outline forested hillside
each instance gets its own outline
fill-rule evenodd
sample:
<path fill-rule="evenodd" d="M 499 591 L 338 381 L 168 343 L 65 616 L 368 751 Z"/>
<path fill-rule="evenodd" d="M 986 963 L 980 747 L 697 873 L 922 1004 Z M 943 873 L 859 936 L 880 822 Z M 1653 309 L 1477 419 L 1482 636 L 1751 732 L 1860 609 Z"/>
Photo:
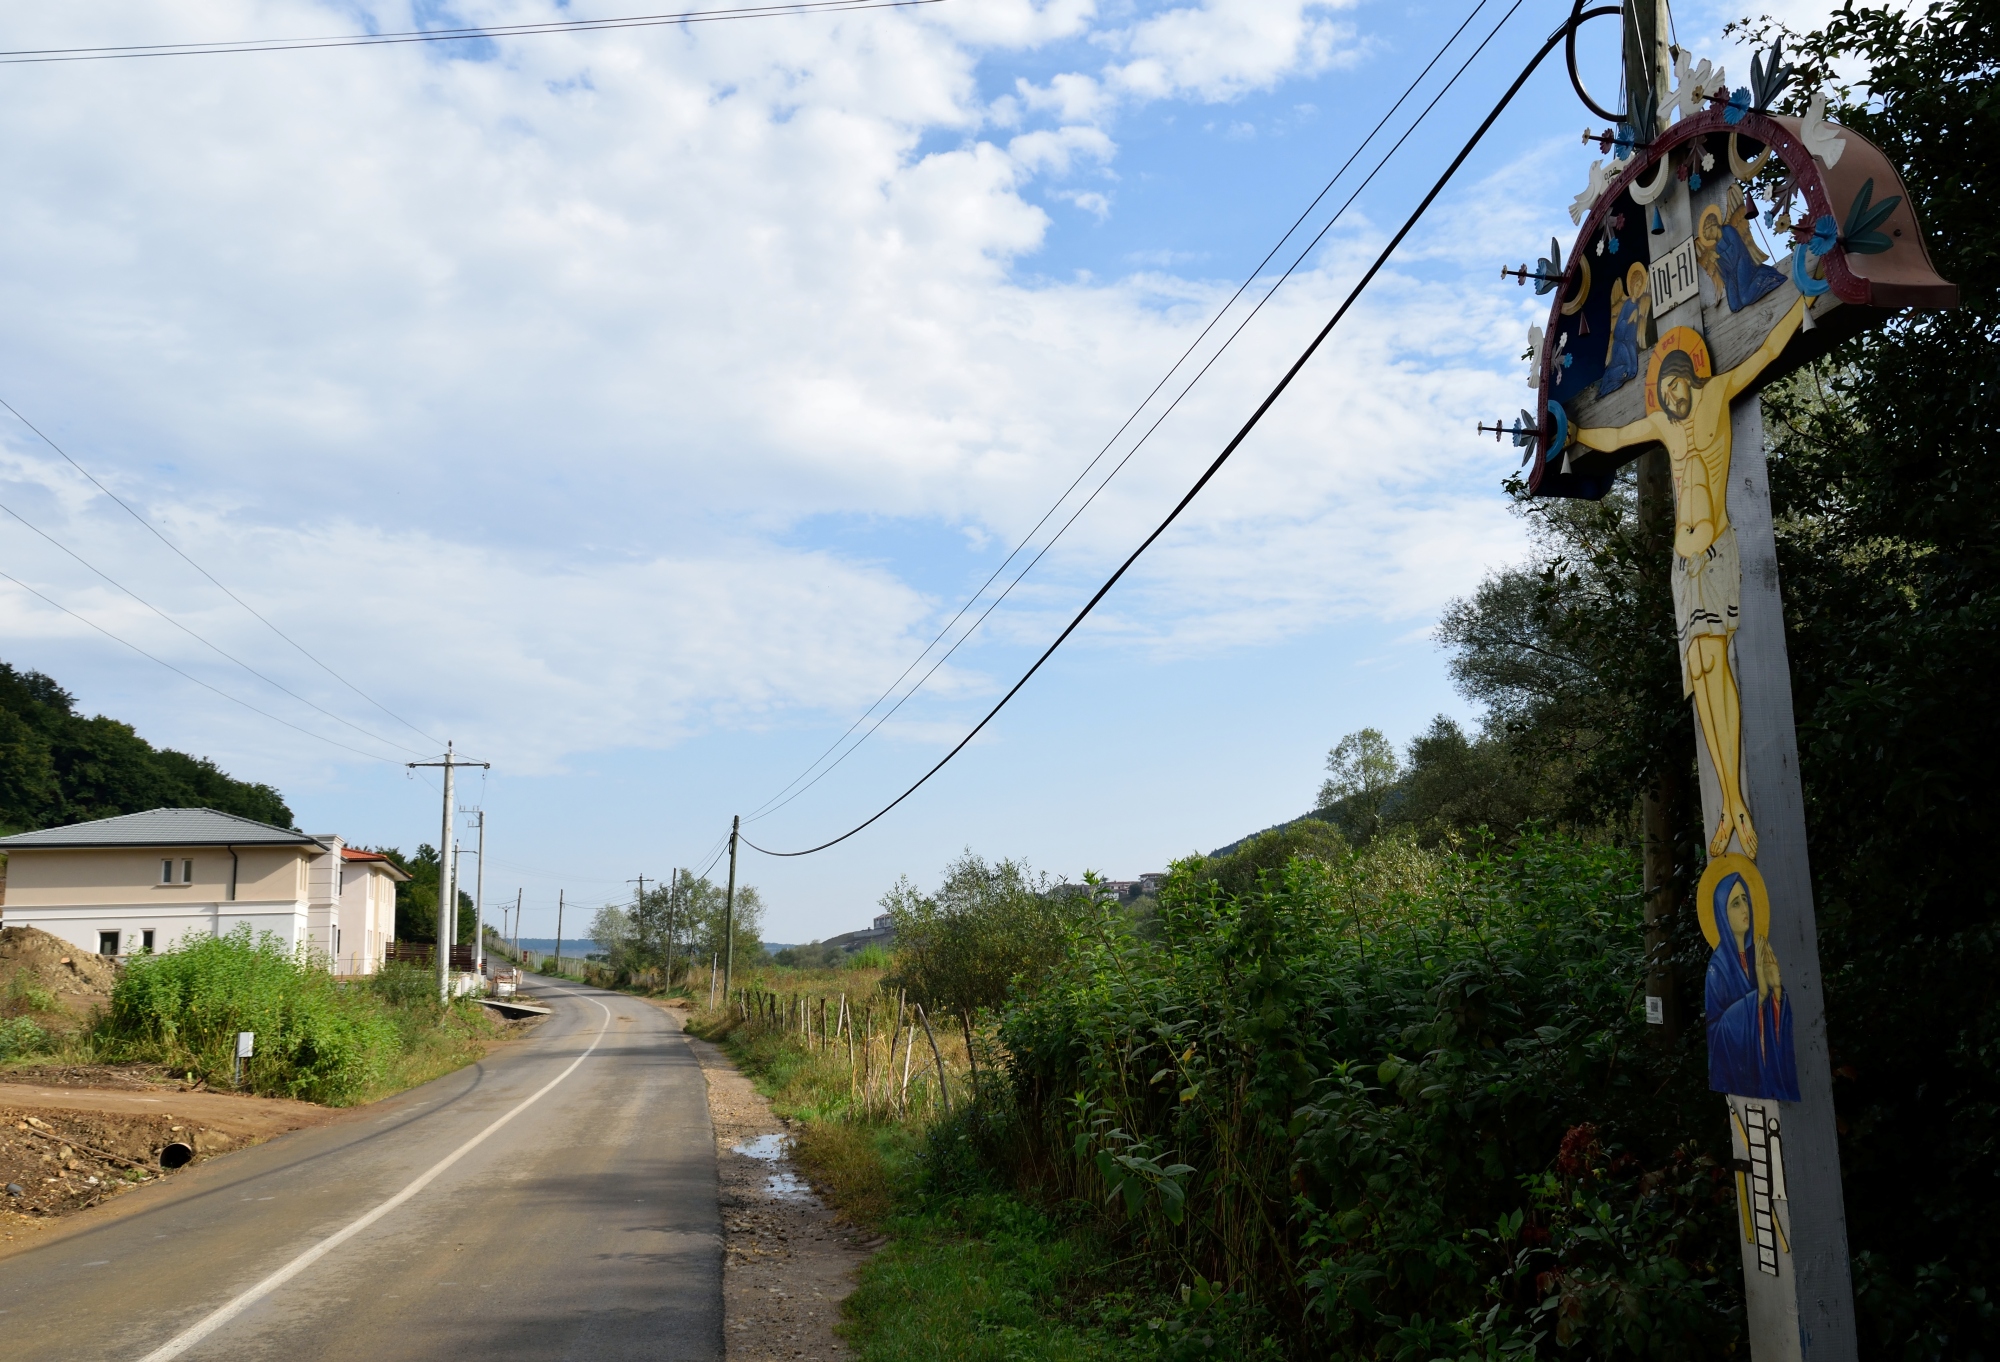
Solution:
<path fill-rule="evenodd" d="M 11 833 L 165 807 L 206 807 L 287 828 L 294 817 L 275 787 L 233 779 L 208 759 L 150 745 L 130 725 L 105 716 L 85 717 L 77 711 L 75 699 L 50 677 L 0 662 L 0 832 Z"/>

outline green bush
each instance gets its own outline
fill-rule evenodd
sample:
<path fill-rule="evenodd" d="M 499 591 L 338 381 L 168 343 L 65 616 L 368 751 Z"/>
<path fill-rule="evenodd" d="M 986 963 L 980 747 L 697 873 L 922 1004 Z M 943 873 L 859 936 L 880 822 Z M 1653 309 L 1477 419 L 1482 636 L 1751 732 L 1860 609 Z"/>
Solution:
<path fill-rule="evenodd" d="M 255 1055 L 245 1062 L 244 1085 L 251 1090 L 337 1105 L 357 1101 L 386 1084 L 404 1056 L 439 1028 L 440 1010 L 434 999 L 435 980 L 417 966 L 392 966 L 365 983 L 341 983 L 323 968 L 291 952 L 271 933 L 253 941 L 247 925 L 223 937 L 192 939 L 167 952 L 131 959 L 116 987 L 98 1038 L 104 1050 L 197 1070 L 214 1083 L 231 1075 L 237 1032 L 255 1032 Z"/>
<path fill-rule="evenodd" d="M 1717 1161 L 1724 1122 L 1689 1048 L 1646 1045 L 1637 864 L 1630 853 L 1528 833 L 1506 854 L 1426 851 L 1395 837 L 1332 861 L 1301 857 L 1235 895 L 1190 863 L 1177 867 L 1162 894 L 1157 943 L 1141 942 L 1115 909 L 1081 932 L 1045 987 L 1011 1007 L 1002 1030 L 1010 1056 L 1015 1130 L 983 1141 L 1022 1183 L 1094 1200 L 1167 1289 L 1217 1301 L 1246 1329 L 1283 1336 L 1294 1355 L 1429 1359 L 1530 1356 L 1571 1347 L 1592 1358 L 1708 1358 L 1730 1351 L 1741 1329 L 1732 1183 Z"/>
<path fill-rule="evenodd" d="M 52 1038 L 49 1032 L 25 1016 L 0 1020 L 0 1061 L 46 1052 L 52 1046 Z"/>
<path fill-rule="evenodd" d="M 414 1009 L 430 1006 L 434 1008 L 439 989 L 435 968 L 427 965 L 405 961 L 387 961 L 372 975 L 368 976 L 367 987 L 389 1006 L 400 1009 Z"/>

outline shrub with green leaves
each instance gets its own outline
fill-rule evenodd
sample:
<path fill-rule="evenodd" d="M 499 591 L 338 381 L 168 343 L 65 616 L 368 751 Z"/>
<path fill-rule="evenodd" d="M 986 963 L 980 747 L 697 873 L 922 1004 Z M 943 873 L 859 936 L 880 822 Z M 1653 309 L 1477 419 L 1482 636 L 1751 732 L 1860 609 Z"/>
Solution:
<path fill-rule="evenodd" d="M 43 1053 L 52 1047 L 53 1039 L 48 1031 L 27 1017 L 17 1017 L 8 1019 L 0 1019 L 0 1061 Z"/>
<path fill-rule="evenodd" d="M 132 958 L 115 988 L 100 1040 L 109 1048 L 199 1071 L 214 1081 L 231 1073 L 237 1032 L 255 1032 L 255 1055 L 246 1062 L 245 1087 L 339 1106 L 380 1085 L 405 1047 L 401 1029 L 381 994 L 364 986 L 342 984 L 322 967 L 290 951 L 272 933 L 255 940 L 246 925 L 225 936 L 191 939 L 167 952 Z M 391 975 L 384 986 L 394 990 L 401 976 Z"/>
<path fill-rule="evenodd" d="M 1638 870 L 1629 852 L 1528 833 L 1510 851 L 1431 852 L 1394 837 L 1332 860 L 1299 858 L 1233 895 L 1191 862 L 1178 866 L 1162 892 L 1156 943 L 1137 939 L 1122 914 L 1108 909 L 1080 933 L 1041 990 L 1014 1003 L 1004 1024 L 1019 1131 L 995 1146 L 1024 1182 L 1094 1199 L 1167 1286 L 1223 1301 L 1245 1327 L 1283 1337 L 1295 1355 L 1416 1359 L 1558 1356 L 1689 1358 L 1722 1356 L 1740 1334 L 1733 1183 L 1717 1160 L 1724 1123 L 1689 1048 L 1646 1044 Z"/>

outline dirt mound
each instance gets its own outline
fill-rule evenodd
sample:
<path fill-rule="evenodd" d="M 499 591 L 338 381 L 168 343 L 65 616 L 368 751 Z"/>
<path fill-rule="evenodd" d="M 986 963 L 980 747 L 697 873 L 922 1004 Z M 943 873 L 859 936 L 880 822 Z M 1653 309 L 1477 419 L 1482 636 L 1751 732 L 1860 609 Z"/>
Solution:
<path fill-rule="evenodd" d="M 17 1082 L 18 1072 L 9 1072 L 0 1083 L 0 1242 L 14 1237 L 14 1231 L 92 1206 L 134 1186 L 176 1176 L 160 1158 L 169 1143 L 186 1144 L 191 1163 L 258 1143 L 289 1131 L 337 1120 L 338 1113 L 302 1102 L 152 1087 L 149 1095 L 105 1089 L 51 1088 Z"/>
<path fill-rule="evenodd" d="M 134 1185 L 164 1176 L 160 1152 L 171 1142 L 184 1142 L 198 1159 L 251 1143 L 235 1132 L 167 1114 L 86 1113 L 0 1106 L 0 1182 L 5 1182 L 6 1210 L 31 1216 L 57 1216 L 85 1208 Z"/>
<path fill-rule="evenodd" d="M 104 1008 L 119 976 L 115 965 L 103 957 L 82 950 L 55 936 L 32 927 L 0 927 L 0 1016 L 62 1012 L 81 1018 Z"/>

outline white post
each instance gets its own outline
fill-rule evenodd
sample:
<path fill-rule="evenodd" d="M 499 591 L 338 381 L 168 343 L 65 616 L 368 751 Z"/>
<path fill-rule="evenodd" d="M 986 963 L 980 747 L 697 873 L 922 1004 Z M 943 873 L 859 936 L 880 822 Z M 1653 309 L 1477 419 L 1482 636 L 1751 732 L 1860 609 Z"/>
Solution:
<path fill-rule="evenodd" d="M 437 911 L 437 976 L 441 1003 L 448 1004 L 450 1000 L 450 955 L 451 907 L 455 905 L 456 890 L 454 857 L 452 853 L 452 828 L 454 816 L 454 767 L 452 746 L 449 742 L 443 769 L 443 810 L 439 854 L 439 889 Z"/>
<path fill-rule="evenodd" d="M 477 868 L 475 886 L 475 918 L 474 971 L 483 977 L 483 928 L 484 812 L 482 807 L 478 812 Z"/>
<path fill-rule="evenodd" d="M 1740 838 L 1732 838 L 1731 852 L 1753 863 L 1768 896 L 1768 937 L 1793 1016 L 1798 1101 L 1727 1096 L 1727 1115 L 1737 1175 L 1739 1236 L 1744 1272 L 1747 1330 L 1756 1362 L 1854 1358 L 1857 1346 L 1817 935 L 1771 510 L 1761 400 L 1753 396 L 1737 402 L 1731 414 L 1733 452 L 1727 495 L 1727 514 L 1740 543 L 1741 605 L 1733 652 L 1740 687 L 1742 786 L 1759 839 L 1755 857 L 1743 857 Z M 1705 745 L 1696 743 L 1705 832 L 1716 829 L 1724 809 L 1720 785 Z M 1715 913 L 1716 904 L 1697 902 L 1697 912 Z"/>

